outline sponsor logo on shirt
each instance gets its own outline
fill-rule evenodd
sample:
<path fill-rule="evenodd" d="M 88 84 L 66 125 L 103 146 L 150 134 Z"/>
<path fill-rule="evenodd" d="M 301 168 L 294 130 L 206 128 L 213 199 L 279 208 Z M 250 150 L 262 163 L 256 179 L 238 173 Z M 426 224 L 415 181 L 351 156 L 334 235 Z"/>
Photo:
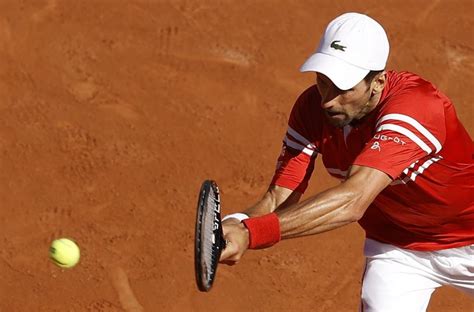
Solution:
<path fill-rule="evenodd" d="M 375 139 L 383 141 L 392 141 L 395 143 L 403 145 L 406 145 L 407 143 L 398 137 L 393 137 L 385 135 L 377 134 L 375 134 L 374 136 L 374 140 Z"/>
<path fill-rule="evenodd" d="M 376 150 L 380 151 L 381 149 L 380 144 L 377 140 L 376 143 L 375 141 L 371 147 L 372 150 Z"/>

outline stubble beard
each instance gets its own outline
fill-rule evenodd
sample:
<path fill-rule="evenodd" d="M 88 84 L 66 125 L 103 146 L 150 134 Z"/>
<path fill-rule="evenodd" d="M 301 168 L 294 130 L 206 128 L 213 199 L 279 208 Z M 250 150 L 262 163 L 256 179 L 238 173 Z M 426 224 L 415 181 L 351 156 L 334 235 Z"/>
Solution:
<path fill-rule="evenodd" d="M 333 118 L 330 116 L 326 114 L 325 115 L 326 118 L 329 123 L 334 126 L 338 128 L 342 128 L 348 125 L 352 122 L 353 118 L 348 118 L 350 117 L 346 114 L 344 113 L 342 114 L 346 117 L 343 119 L 339 119 Z"/>

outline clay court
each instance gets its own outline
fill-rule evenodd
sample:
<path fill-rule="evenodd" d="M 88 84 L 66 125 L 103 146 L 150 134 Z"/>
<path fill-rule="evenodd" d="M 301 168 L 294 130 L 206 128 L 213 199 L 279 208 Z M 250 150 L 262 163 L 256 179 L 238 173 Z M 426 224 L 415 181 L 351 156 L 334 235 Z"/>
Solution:
<path fill-rule="evenodd" d="M 314 82 L 314 75 L 298 73 L 299 67 L 314 49 L 328 21 L 346 11 L 367 13 L 383 24 L 392 43 L 389 69 L 413 71 L 430 80 L 452 99 L 467 130 L 474 136 L 474 2 L 470 0 L 396 0 L 384 1 L 332 0 L 298 1 L 266 0 L 257 1 L 125 0 L 72 1 L 4 0 L 0 2 L 0 225 L 0 311 L 342 311 L 358 311 L 360 282 L 364 261 L 362 253 L 364 234 L 357 224 L 317 236 L 285 241 L 270 249 L 250 252 L 236 267 L 221 266 L 212 292 L 200 293 L 195 286 L 193 262 L 196 195 L 203 180 L 210 177 L 220 184 L 224 213 L 238 211 L 255 202 L 267 188 L 278 156 L 290 109 L 299 93 Z M 82 255 L 79 265 L 67 271 L 56 267 L 47 256 L 51 239 L 70 236 L 80 244 Z M 435 291 L 428 312 L 474 311 L 473 300 L 450 288 Z M 306 196 L 334 184 L 319 162 Z"/>

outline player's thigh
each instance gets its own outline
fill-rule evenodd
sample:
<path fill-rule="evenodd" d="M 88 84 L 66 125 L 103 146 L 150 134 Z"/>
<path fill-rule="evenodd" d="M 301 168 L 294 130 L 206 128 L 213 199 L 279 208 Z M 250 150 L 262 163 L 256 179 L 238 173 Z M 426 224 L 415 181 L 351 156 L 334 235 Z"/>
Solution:
<path fill-rule="evenodd" d="M 386 312 L 397 311 L 412 312 L 425 312 L 434 289 L 442 285 L 425 275 L 426 273 L 406 264 L 403 259 L 372 258 L 367 258 L 366 268 L 363 279 L 361 301 L 361 309 L 365 312 Z"/>
<path fill-rule="evenodd" d="M 434 255 L 431 261 L 433 268 L 442 275 L 446 284 L 453 286 L 471 296 L 474 297 L 474 244 L 458 248 L 442 250 L 433 253 Z"/>

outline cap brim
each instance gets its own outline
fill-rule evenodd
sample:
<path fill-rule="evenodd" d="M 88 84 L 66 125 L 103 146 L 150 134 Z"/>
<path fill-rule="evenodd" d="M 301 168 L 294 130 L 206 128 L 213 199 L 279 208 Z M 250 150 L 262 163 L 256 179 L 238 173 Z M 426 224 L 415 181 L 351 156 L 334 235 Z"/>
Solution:
<path fill-rule="evenodd" d="M 361 81 L 368 74 L 370 70 L 355 66 L 333 56 L 321 53 L 315 53 L 308 58 L 305 63 L 301 66 L 300 71 L 305 72 L 312 71 L 321 73 L 328 77 L 340 90 L 347 90 L 353 87 Z"/>

